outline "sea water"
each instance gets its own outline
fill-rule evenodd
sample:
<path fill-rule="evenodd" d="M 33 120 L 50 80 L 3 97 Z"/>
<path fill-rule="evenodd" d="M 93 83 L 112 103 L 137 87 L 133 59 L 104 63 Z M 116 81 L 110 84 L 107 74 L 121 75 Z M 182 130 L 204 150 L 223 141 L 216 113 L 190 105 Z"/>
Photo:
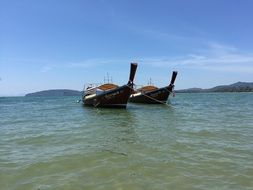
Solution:
<path fill-rule="evenodd" d="M 127 109 L 106 109 L 85 107 L 75 101 L 81 97 L 6 97 L 0 98 L 0 190 L 46 190 L 121 189 L 215 189 L 219 190 L 226 189 L 253 189 L 253 93 L 195 93 L 193 94 L 177 94 L 175 98 L 170 98 L 169 106 L 161 105 L 128 104 Z"/>

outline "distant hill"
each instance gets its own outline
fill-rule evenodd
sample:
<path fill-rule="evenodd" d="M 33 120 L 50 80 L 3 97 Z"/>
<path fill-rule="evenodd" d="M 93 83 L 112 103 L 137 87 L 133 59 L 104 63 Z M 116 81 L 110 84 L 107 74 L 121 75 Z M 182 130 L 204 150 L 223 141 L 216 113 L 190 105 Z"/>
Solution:
<path fill-rule="evenodd" d="M 203 90 L 205 89 L 197 88 L 191 88 L 187 89 L 175 90 L 175 92 L 184 93 L 197 93 L 205 91 Z"/>
<path fill-rule="evenodd" d="M 193 88 L 178 90 L 176 90 L 176 92 L 181 93 L 193 93 L 210 92 L 253 92 L 253 82 L 239 82 L 229 85 L 223 85 L 214 87 L 209 89 Z"/>
<path fill-rule="evenodd" d="M 184 89 L 180 90 L 176 90 L 176 92 L 181 93 L 192 93 L 219 92 L 253 92 L 253 82 L 239 82 L 229 85 L 223 85 L 214 87 L 209 89 L 195 88 Z M 51 90 L 47 90 L 31 93 L 24 95 L 29 97 L 32 96 L 80 96 L 82 95 L 82 91 L 73 90 L 63 89 L 55 89 Z"/>
<path fill-rule="evenodd" d="M 25 96 L 29 96 L 27 97 L 34 96 L 81 96 L 83 92 L 74 90 L 62 89 L 54 89 L 52 90 L 47 90 L 31 93 L 26 94 Z"/>

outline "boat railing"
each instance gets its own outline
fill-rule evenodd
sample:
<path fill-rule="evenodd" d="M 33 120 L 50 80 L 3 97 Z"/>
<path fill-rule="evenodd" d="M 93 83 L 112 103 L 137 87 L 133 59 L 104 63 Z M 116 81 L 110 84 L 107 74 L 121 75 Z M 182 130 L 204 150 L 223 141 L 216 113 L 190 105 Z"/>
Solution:
<path fill-rule="evenodd" d="M 152 85 L 135 85 L 134 88 L 135 93 L 142 92 L 140 93 L 152 91 L 158 89 L 158 88 Z"/>
<path fill-rule="evenodd" d="M 137 91 L 140 89 L 145 85 L 138 85 L 134 84 L 133 89 L 133 93 L 139 92 Z"/>
<path fill-rule="evenodd" d="M 84 91 L 83 89 L 84 94 L 82 95 L 88 96 L 86 95 L 96 94 L 97 90 L 97 88 L 102 84 L 100 83 L 86 83 L 88 84 L 84 84 Z"/>
<path fill-rule="evenodd" d="M 106 84 L 98 83 L 91 83 L 93 84 L 88 83 L 90 84 L 85 84 L 84 87 L 84 94 L 85 96 L 89 95 L 93 95 L 95 94 L 97 95 L 102 93 L 108 90 L 111 90 L 118 87 L 117 85 L 110 83 L 104 83 Z"/>
<path fill-rule="evenodd" d="M 88 84 L 84 84 L 84 89 L 83 87 L 84 91 L 88 91 L 87 90 L 96 88 L 102 84 L 103 83 L 86 83 Z"/>
<path fill-rule="evenodd" d="M 135 91 L 136 90 L 143 87 L 145 85 L 136 85 L 136 83 L 133 87 Z"/>

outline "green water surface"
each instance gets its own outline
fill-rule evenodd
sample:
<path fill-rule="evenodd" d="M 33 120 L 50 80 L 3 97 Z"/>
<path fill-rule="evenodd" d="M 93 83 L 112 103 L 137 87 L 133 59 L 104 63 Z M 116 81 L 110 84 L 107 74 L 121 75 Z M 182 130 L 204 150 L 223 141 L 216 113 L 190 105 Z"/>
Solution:
<path fill-rule="evenodd" d="M 0 190 L 56 190 L 111 189 L 209 189 L 217 190 L 229 189 L 253 189 L 253 93 L 214 93 L 204 94 L 179 94 L 170 100 L 170 106 L 154 105 L 128 104 L 127 109 L 100 109 L 84 107 L 75 101 L 80 97 L 10 97 L 0 98 Z"/>

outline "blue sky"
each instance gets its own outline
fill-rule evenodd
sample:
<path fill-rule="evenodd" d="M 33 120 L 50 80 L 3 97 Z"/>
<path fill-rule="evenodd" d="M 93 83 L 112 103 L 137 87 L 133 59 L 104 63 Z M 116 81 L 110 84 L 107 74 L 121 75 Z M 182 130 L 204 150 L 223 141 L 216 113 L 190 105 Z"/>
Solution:
<path fill-rule="evenodd" d="M 176 83 L 176 89 L 195 87 L 209 88 L 221 84 L 228 84 L 240 81 L 253 81 L 253 1 L 249 0 L 238 1 L 234 0 L 158 0 L 154 1 L 136 0 L 42 0 L 0 0 L 0 96 L 18 95 L 41 90 L 60 88 L 82 90 L 84 83 L 102 82 L 107 72 L 113 77 L 113 81 L 118 84 L 123 84 L 127 82 L 129 74 L 129 62 L 139 62 L 135 83 L 140 84 L 146 84 L 151 76 L 154 85 L 161 86 L 168 84 L 173 70 L 179 71 Z"/>

